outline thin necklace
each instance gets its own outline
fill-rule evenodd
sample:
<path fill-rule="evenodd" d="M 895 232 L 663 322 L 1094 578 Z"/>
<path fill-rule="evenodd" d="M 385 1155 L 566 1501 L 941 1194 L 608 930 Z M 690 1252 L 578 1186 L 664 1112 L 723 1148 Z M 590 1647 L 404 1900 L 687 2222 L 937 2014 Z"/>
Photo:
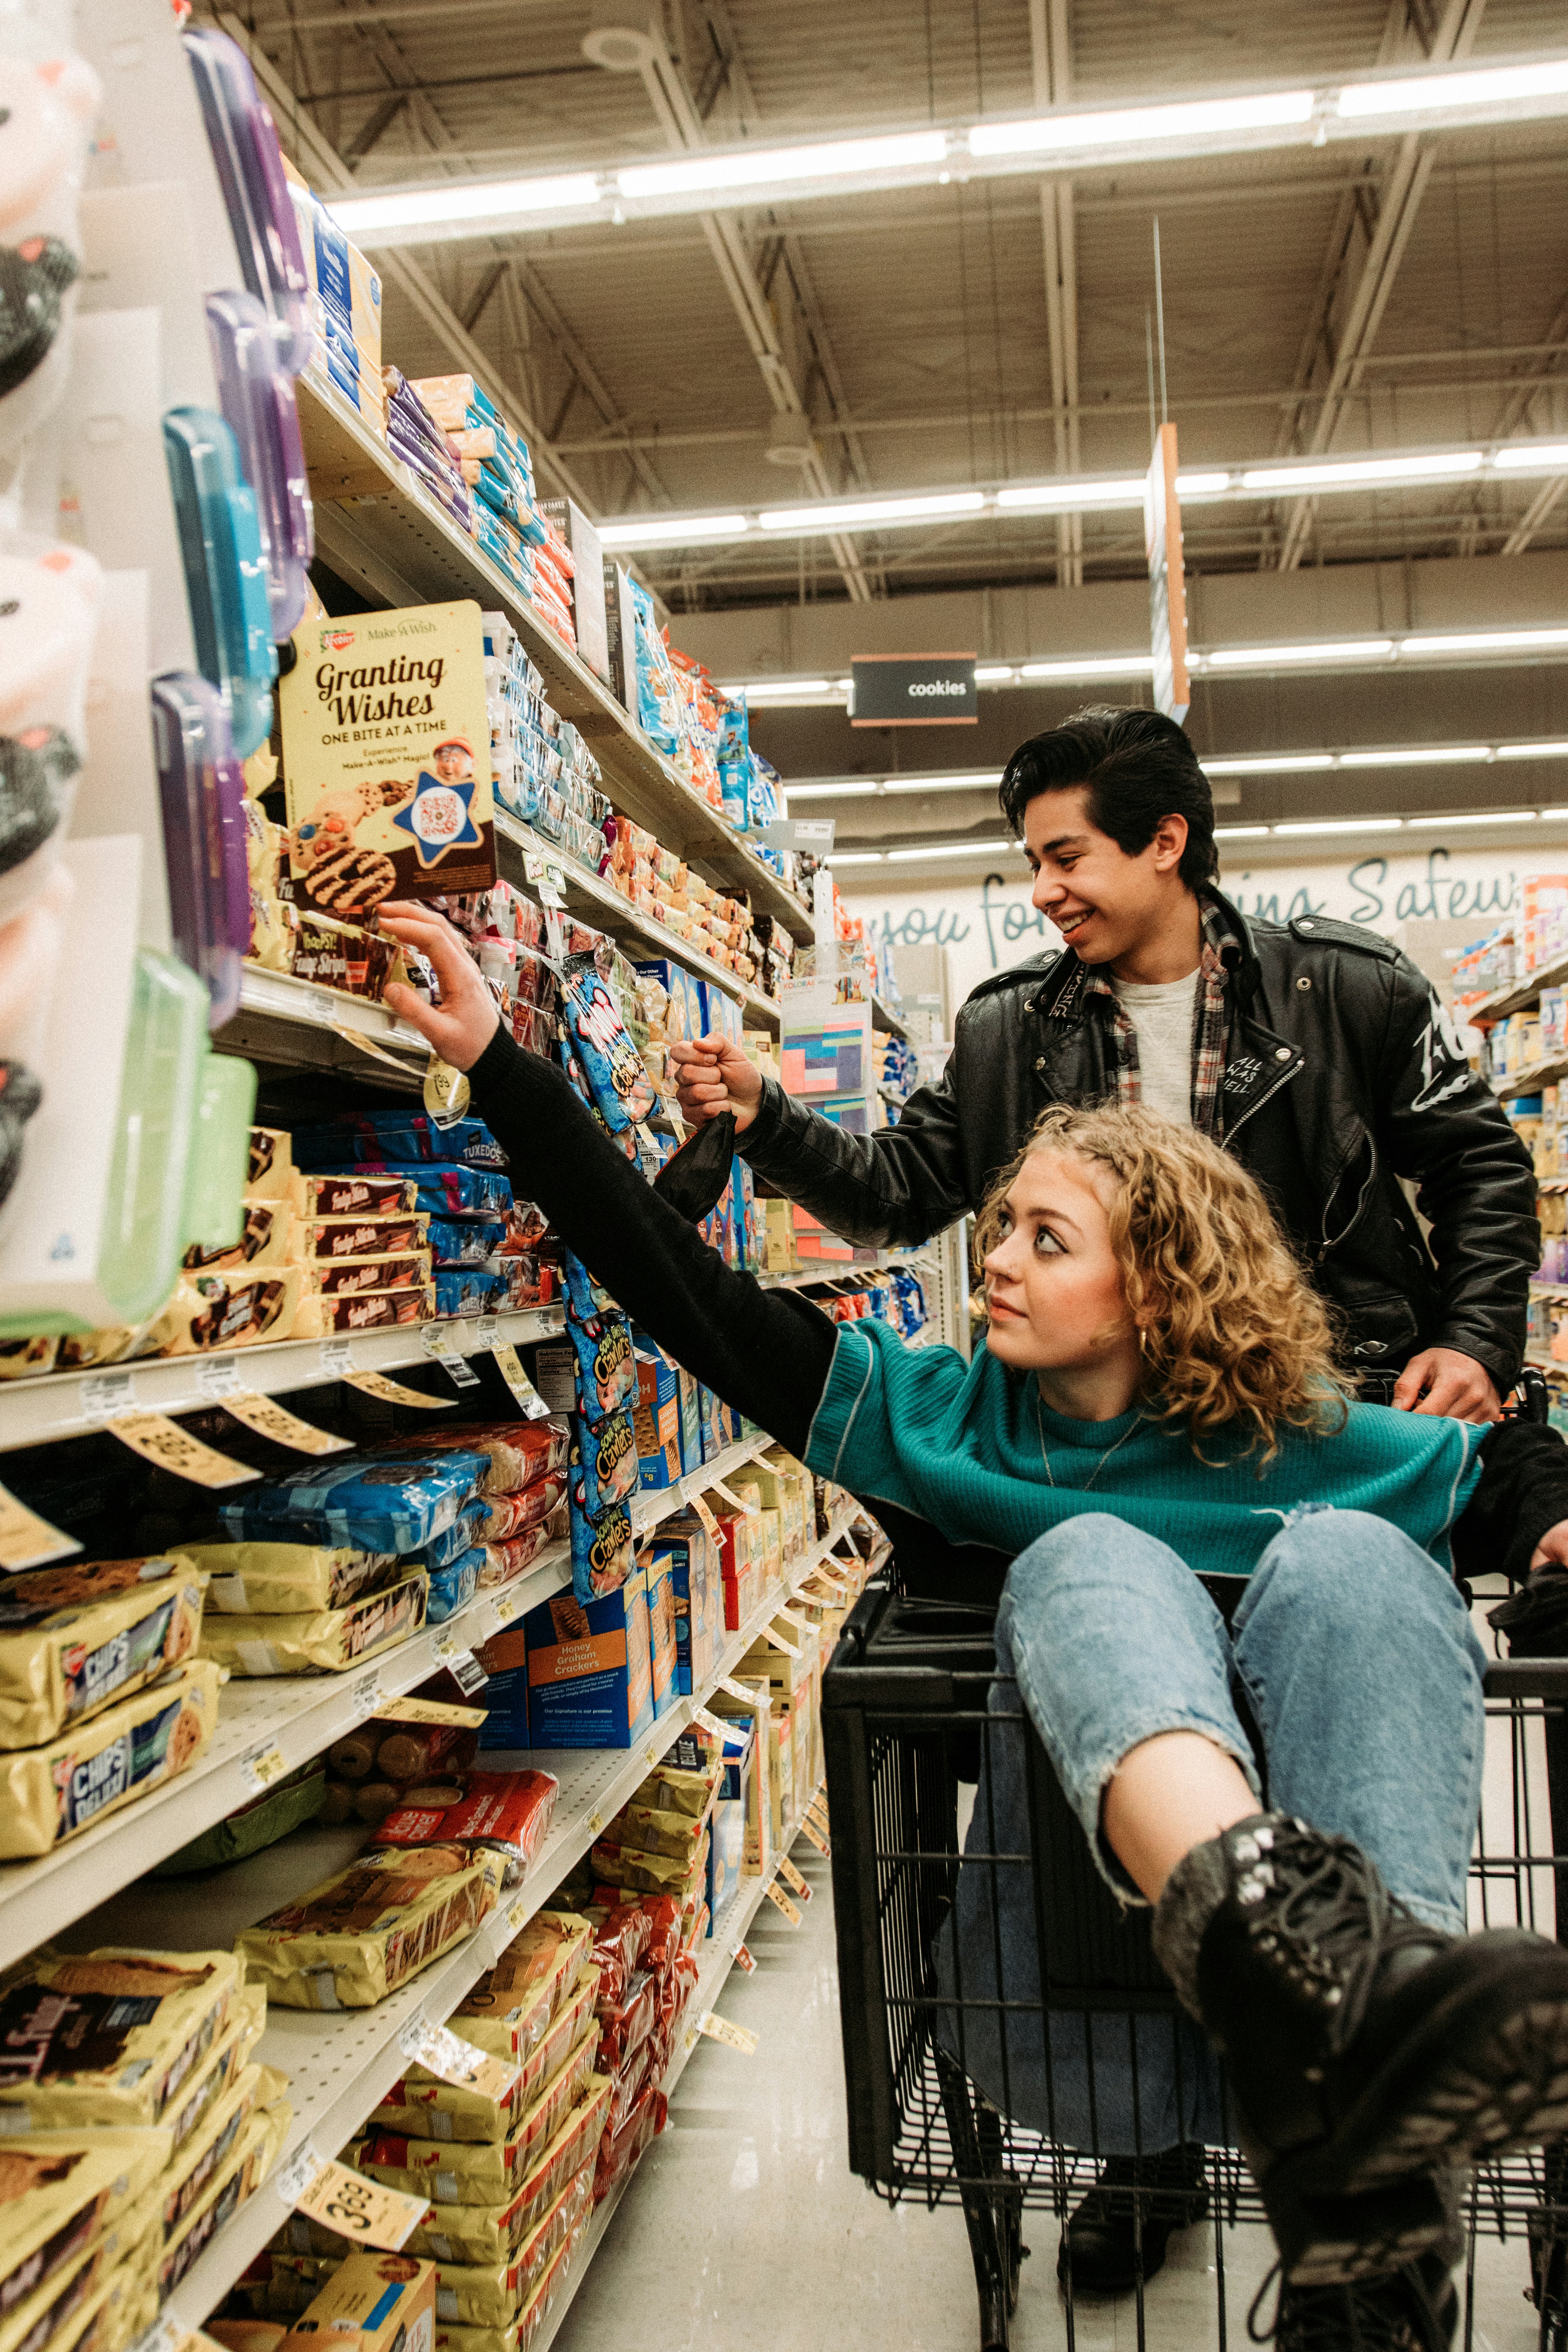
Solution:
<path fill-rule="evenodd" d="M 1143 1423 L 1145 1416 L 1140 1412 L 1129 1428 L 1108 1447 L 1081 1487 L 1073 1491 L 1086 1492 L 1091 1487 L 1108 1460 L 1135 1432 Z M 1044 1433 L 1040 1392 L 1037 1384 L 1035 1394 L 1037 1419 L 1043 1460 L 1049 1484 L 1054 1489 L 1057 1484 L 1051 1468 Z"/>

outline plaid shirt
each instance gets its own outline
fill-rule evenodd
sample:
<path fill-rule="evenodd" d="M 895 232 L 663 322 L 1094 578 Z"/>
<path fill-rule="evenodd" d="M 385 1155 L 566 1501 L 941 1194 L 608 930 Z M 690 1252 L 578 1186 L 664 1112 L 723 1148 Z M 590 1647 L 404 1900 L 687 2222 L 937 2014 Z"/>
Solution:
<path fill-rule="evenodd" d="M 1225 922 L 1216 903 L 1209 897 L 1200 898 L 1202 938 L 1198 982 L 1195 989 L 1193 1036 L 1192 1112 L 1194 1128 L 1219 1141 L 1223 1137 L 1222 1082 L 1224 1078 L 1228 1023 L 1226 981 L 1241 952 L 1240 943 Z M 1125 1107 L 1142 1099 L 1136 1030 L 1104 966 L 1088 968 L 1085 994 L 1108 1000 L 1114 1039 L 1118 1104 Z"/>

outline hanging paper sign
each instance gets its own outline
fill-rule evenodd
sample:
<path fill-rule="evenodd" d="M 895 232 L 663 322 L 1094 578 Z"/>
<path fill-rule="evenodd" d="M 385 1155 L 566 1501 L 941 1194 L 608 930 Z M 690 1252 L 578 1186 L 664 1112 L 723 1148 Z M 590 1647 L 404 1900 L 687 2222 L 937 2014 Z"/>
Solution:
<path fill-rule="evenodd" d="M 786 1856 L 782 1856 L 778 1864 L 779 1874 L 802 1905 L 811 1901 L 813 1890 L 804 1875 Z"/>
<path fill-rule="evenodd" d="M 456 1124 L 466 1115 L 472 1096 L 467 1075 L 434 1055 L 426 1071 L 423 1085 L 424 1107 L 437 1125 L 443 1129 Z"/>
<path fill-rule="evenodd" d="M 426 1356 L 439 1362 L 459 1388 L 479 1385 L 479 1377 L 470 1368 L 461 1351 L 449 1323 L 426 1324 L 422 1330 L 422 1344 Z"/>
<path fill-rule="evenodd" d="M 216 1451 L 190 1434 L 165 1414 L 143 1410 L 117 1413 L 104 1424 L 111 1433 L 141 1457 L 188 1481 L 215 1490 L 258 1479 L 261 1472 Z"/>
<path fill-rule="evenodd" d="M 802 1921 L 802 1913 L 775 1880 L 770 1880 L 764 1891 L 766 1895 L 777 1907 L 792 1926 L 798 1927 Z"/>
<path fill-rule="evenodd" d="M 287 2200 L 300 2212 L 355 2242 L 375 2246 L 387 2252 L 398 2252 L 429 2210 L 428 2200 L 388 2189 L 334 2161 L 322 2160 L 311 2152 L 314 2168 L 303 2190 Z"/>
<path fill-rule="evenodd" d="M 22 1572 L 79 1553 L 83 1548 L 80 1542 L 51 1526 L 0 1485 L 0 1569 L 9 1573 Z"/>
<path fill-rule="evenodd" d="M 297 899 L 321 912 L 361 923 L 384 901 L 486 889 L 497 878 L 482 616 L 477 602 L 463 602 L 309 620 L 294 633 L 295 663 L 279 685 L 290 874 Z"/>
<path fill-rule="evenodd" d="M 716 2015 L 710 2011 L 703 2013 L 696 2021 L 696 2031 L 708 2035 L 749 2056 L 755 2053 L 759 2037 L 754 2033 Z"/>
<path fill-rule="evenodd" d="M 379 1719 L 388 1722 L 430 1724 L 478 1729 L 488 1720 L 488 1710 L 413 1696 L 384 1700 L 378 1708 Z M 445 1664 L 446 1654 L 438 1643 L 434 1653 Z"/>
<path fill-rule="evenodd" d="M 458 2087 L 469 2088 L 500 2104 L 510 2098 L 521 2071 L 456 2035 L 445 2026 L 435 2024 L 420 2015 L 405 2026 L 398 2035 L 398 2045 L 405 2057 L 438 2079 Z"/>
<path fill-rule="evenodd" d="M 284 1408 L 273 1399 L 243 1390 L 222 1397 L 223 1409 L 254 1433 L 294 1451 L 319 1456 L 352 1450 L 352 1442 L 318 1428 Z"/>
<path fill-rule="evenodd" d="M 548 1417 L 550 1408 L 528 1375 L 514 1345 L 497 1337 L 490 1339 L 489 1345 L 496 1365 L 512 1395 L 527 1418 L 536 1420 Z"/>
<path fill-rule="evenodd" d="M 803 1821 L 801 1826 L 802 1833 L 825 1859 L 830 1859 L 831 1852 L 829 1841 L 812 1817 L 808 1814 Z"/>

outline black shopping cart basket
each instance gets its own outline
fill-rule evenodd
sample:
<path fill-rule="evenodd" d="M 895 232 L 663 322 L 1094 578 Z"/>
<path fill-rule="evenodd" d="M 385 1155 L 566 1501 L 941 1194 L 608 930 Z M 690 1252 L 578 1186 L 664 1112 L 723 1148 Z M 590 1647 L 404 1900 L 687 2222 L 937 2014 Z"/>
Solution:
<path fill-rule="evenodd" d="M 1219 2068 L 1152 1958 L 1148 1911 L 1121 1912 L 1092 1865 L 1087 1843 L 1012 1684 L 994 1675 L 992 1612 L 870 1589 L 853 1611 L 823 1681 L 823 1704 L 851 2167 L 888 2199 L 962 2205 L 975 2267 L 983 2347 L 1008 2345 L 1028 2211 L 1055 2216 L 1055 2241 L 1110 2158 L 1144 2160 L 1120 2171 L 1136 2248 L 1162 2198 L 1179 2198 L 1182 2222 L 1204 2216 L 1216 2291 L 1215 2341 L 1226 2352 L 1227 2231 L 1263 2224 L 1262 2207 L 1234 2143 Z M 1472 1925 L 1521 1924 L 1568 1939 L 1568 1853 L 1553 1822 L 1568 1822 L 1568 1659 L 1497 1661 L 1487 1675 L 1489 1772 L 1480 1835 L 1472 1864 Z M 1468 2187 L 1463 2347 L 1472 2344 L 1479 2237 L 1520 2249 L 1508 2293 L 1534 2298 L 1542 2347 L 1568 2352 L 1568 2168 L 1557 2148 L 1483 2167 Z M 1147 2301 L 1141 2261 L 1135 2288 L 1137 2346 L 1194 2343 L 1191 2303 Z M 1186 2151 L 1179 2192 L 1148 2158 L 1178 2146 Z M 1076 2345 L 1072 2281 L 1063 2278 L 1066 2343 Z"/>

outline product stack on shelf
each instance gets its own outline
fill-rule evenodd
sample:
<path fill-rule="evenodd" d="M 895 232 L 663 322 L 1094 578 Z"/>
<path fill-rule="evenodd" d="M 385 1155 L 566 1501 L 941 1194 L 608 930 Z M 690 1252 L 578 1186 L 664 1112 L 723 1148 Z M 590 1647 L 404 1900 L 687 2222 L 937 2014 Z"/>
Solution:
<path fill-rule="evenodd" d="M 428 992 L 433 975 L 375 929 L 380 901 L 412 891 L 449 916 L 520 1042 L 554 1058 L 645 1177 L 677 1147 L 671 1043 L 715 1028 L 772 1058 L 795 939 L 780 852 L 743 845 L 772 810 L 739 718 L 647 621 L 637 640 L 675 735 L 667 754 L 577 658 L 589 526 L 540 508 L 525 446 L 469 377 L 405 379 L 381 348 L 377 276 L 290 174 L 241 48 L 151 0 L 79 0 L 72 51 L 44 0 L 5 20 L 50 180 L 8 235 L 47 226 L 99 299 L 76 318 L 70 270 L 34 368 L 0 398 L 0 445 L 25 464 L 28 526 L 0 551 L 16 643 L 0 645 L 8 863 L 0 877 L 0 2031 L 26 2063 L 0 2069 L 12 2242 L 4 2281 L 8 2352 L 163 2352 L 204 2325 L 232 2352 L 356 2327 L 372 2352 L 433 2337 L 448 2352 L 522 2352 L 574 2289 L 821 1780 L 821 1664 L 879 1553 L 872 1523 L 637 1330 L 521 1196 L 481 1120 L 423 1104 L 428 1050 L 379 1003 L 391 977 Z M 416 502 L 472 593 L 391 612 L 313 554 L 305 450 L 327 417 L 386 471 L 360 523 L 374 532 Z M 784 1280 L 741 1161 L 705 1231 L 729 1261 Z M 901 1270 L 830 1305 L 915 1324 L 919 1289 Z M 92 1018 L 59 982 L 67 911 L 95 948 Z M 127 264 L 124 224 L 166 261 L 161 307 Z M 109 378 L 124 379 L 124 436 L 83 434 Z M 376 2235 L 351 2245 L 330 2218 L 384 2192 Z M 532 862 L 542 841 L 577 876 L 573 904 Z M 613 804 L 618 774 L 658 828 L 637 834 Z"/>

